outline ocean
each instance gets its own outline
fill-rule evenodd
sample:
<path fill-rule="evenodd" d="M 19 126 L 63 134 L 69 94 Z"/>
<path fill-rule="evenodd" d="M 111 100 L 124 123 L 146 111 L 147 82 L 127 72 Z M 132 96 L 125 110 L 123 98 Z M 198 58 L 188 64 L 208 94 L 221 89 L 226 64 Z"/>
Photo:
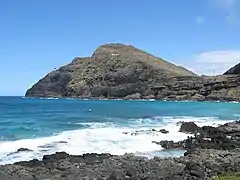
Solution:
<path fill-rule="evenodd" d="M 152 143 L 152 141 L 170 140 L 177 141 L 185 139 L 189 135 L 178 132 L 180 127 L 178 121 L 193 121 L 200 126 L 209 125 L 215 126 L 236 120 L 240 120 L 240 103 L 228 102 L 230 103 L 216 102 L 179 102 L 149 101 L 141 100 L 137 101 L 117 100 L 88 100 L 66 99 L 55 99 L 51 98 L 47 99 L 15 97 L 0 97 L 0 164 L 8 164 L 20 161 L 35 159 L 41 159 L 43 155 L 64 151 L 73 155 L 80 155 L 86 153 L 110 153 L 116 155 L 121 155 L 127 153 L 133 153 L 137 155 L 146 156 L 150 158 L 156 156 L 178 156 L 182 155 L 183 151 L 164 151 L 160 145 Z M 139 131 L 141 130 L 164 129 L 169 131 L 168 135 L 156 131 L 148 133 Z M 32 151 L 15 153 L 19 148 L 27 148 Z M 137 130 L 140 133 L 134 134 Z"/>

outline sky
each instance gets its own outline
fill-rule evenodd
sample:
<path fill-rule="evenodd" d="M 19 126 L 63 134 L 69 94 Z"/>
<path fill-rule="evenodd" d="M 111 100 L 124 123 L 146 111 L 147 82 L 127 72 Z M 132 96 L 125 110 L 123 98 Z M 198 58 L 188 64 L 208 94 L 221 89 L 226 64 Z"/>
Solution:
<path fill-rule="evenodd" d="M 0 90 L 0 95 L 8 96 L 13 95 L 20 96 L 24 95 L 25 91 L 29 88 L 41 78 L 54 69 L 69 63 L 75 56 L 91 56 L 93 51 L 100 45 L 108 43 L 118 43 L 129 44 L 176 64 L 185 66 L 196 73 L 210 75 L 222 73 L 240 61 L 240 0 L 144 0 L 140 1 L 130 0 L 123 0 L 119 1 L 115 0 L 45 0 L 38 1 L 28 0 L 0 0 L 0 81 L 1 85 Z"/>

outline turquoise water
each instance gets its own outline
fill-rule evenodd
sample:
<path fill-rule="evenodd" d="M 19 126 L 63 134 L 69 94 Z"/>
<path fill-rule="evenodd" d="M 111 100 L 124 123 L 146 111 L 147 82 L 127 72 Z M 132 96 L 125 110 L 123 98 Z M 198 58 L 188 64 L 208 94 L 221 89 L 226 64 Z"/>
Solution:
<path fill-rule="evenodd" d="M 89 152 L 107 152 L 115 154 L 121 154 L 128 152 L 147 154 L 160 150 L 162 148 L 151 143 L 152 140 L 162 140 L 167 139 L 180 140 L 186 136 L 178 132 L 179 127 L 175 124 L 179 121 L 195 121 L 200 125 L 219 124 L 234 120 L 240 120 L 240 103 L 202 102 L 170 102 L 148 101 L 100 100 L 84 100 L 62 99 L 31 99 L 19 97 L 0 97 L 0 161 L 3 164 L 33 158 L 40 158 L 43 154 L 47 154 L 62 150 L 66 151 L 72 154 L 79 154 Z M 123 132 L 131 132 L 142 129 L 150 129 L 152 128 L 165 128 L 170 130 L 169 135 L 155 134 L 141 134 L 137 136 L 132 136 Z M 20 153 L 14 156 L 7 156 L 7 154 L 15 151 L 21 147 L 29 148 L 34 151 L 30 153 Z"/>

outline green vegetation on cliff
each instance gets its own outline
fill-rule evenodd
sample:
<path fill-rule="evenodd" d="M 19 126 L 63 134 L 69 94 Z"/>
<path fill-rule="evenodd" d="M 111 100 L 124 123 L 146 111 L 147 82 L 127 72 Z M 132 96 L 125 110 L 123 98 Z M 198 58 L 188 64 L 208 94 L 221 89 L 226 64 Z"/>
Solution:
<path fill-rule="evenodd" d="M 240 101 L 240 76 L 200 77 L 184 68 L 173 64 L 129 45 L 117 44 L 107 44 L 101 46 L 96 49 L 91 57 L 82 58 L 76 57 L 71 63 L 56 70 L 50 73 L 34 85 L 26 92 L 26 96 L 31 97 L 63 97 L 86 98 L 106 98 L 143 99 L 187 100 L 229 100 Z"/>
<path fill-rule="evenodd" d="M 213 180 L 240 180 L 240 174 L 238 173 L 230 173 L 232 174 L 227 174 L 219 175 L 214 177 Z"/>

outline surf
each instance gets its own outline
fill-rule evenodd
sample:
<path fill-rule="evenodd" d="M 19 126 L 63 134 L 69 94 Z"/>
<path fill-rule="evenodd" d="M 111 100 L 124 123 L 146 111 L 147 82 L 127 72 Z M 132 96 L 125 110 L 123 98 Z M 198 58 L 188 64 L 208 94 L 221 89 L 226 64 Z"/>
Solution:
<path fill-rule="evenodd" d="M 158 116 L 150 118 L 145 118 L 129 119 L 129 124 L 124 126 L 117 125 L 112 122 L 92 122 L 78 123 L 86 127 L 83 129 L 65 131 L 51 136 L 31 139 L 24 139 L 13 141 L 8 141 L 0 142 L 0 164 L 11 164 L 15 162 L 36 159 L 40 159 L 45 155 L 63 151 L 73 155 L 81 155 L 87 153 L 109 153 L 115 155 L 122 155 L 126 153 L 132 153 L 150 158 L 156 156 L 178 156 L 182 155 L 183 151 L 168 151 L 170 152 L 163 151 L 162 147 L 152 142 L 155 141 L 168 140 L 179 141 L 185 139 L 192 134 L 186 134 L 179 132 L 180 125 L 179 122 L 194 122 L 200 126 L 216 126 L 230 121 L 228 120 L 224 121 L 214 117 L 201 117 L 173 116 L 161 117 Z M 32 151 L 13 153 L 21 148 L 27 148 Z M 166 134 L 159 132 L 160 128 L 170 132 Z M 139 132 L 141 133 L 134 134 L 134 132 Z"/>

